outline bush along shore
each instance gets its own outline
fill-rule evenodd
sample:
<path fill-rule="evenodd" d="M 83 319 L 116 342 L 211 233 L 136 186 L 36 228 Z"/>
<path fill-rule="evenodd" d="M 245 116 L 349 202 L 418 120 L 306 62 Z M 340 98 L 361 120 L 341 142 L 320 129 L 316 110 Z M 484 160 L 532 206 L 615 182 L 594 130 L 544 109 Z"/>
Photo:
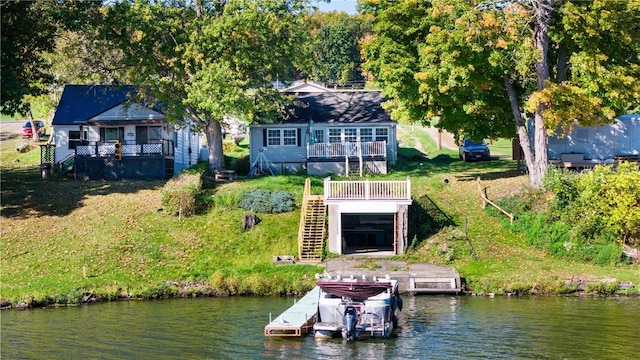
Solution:
<path fill-rule="evenodd" d="M 323 272 L 322 265 L 274 265 L 273 256 L 297 255 L 297 236 L 301 201 L 305 177 L 298 175 L 265 176 L 226 182 L 216 182 L 196 167 L 191 173 L 199 175 L 169 182 L 159 181 L 79 181 L 54 175 L 45 181 L 40 178 L 39 165 L 29 161 L 4 161 L 6 141 L 2 141 L 2 187 L 0 296 L 3 308 L 24 308 L 57 304 L 77 304 L 124 299 L 149 299 L 202 296 L 279 296 L 303 294 L 314 286 L 314 274 Z M 603 247 L 606 251 L 589 253 L 589 240 L 579 241 L 574 237 L 550 248 L 519 229 L 519 225 L 534 214 L 557 209 L 552 206 L 556 192 L 534 192 L 527 188 L 528 178 L 516 171 L 514 161 L 496 158 L 489 162 L 469 163 L 459 161 L 454 151 L 438 151 L 429 137 L 416 131 L 405 143 L 420 143 L 420 148 L 431 157 L 416 154 L 414 148 L 401 148 L 398 164 L 391 173 L 375 179 L 390 180 L 411 178 L 413 203 L 410 208 L 409 245 L 407 253 L 393 258 L 411 263 L 431 263 L 455 268 L 465 280 L 467 294 L 491 294 L 540 295 L 575 294 L 636 295 L 640 293 L 640 266 L 623 253 L 622 245 Z M 514 215 L 514 226 L 502 212 L 483 208 L 478 187 L 492 200 Z M 311 178 L 313 193 L 322 194 L 322 178 Z M 237 149 L 239 155 L 230 161 L 237 164 L 246 164 L 246 154 Z M 597 240 L 597 245 L 617 237 L 601 235 Z M 245 227 L 248 214 L 254 217 L 253 226 Z M 547 219 L 562 220 L 562 216 L 555 213 Z M 575 256 L 578 245 L 586 249 Z"/>

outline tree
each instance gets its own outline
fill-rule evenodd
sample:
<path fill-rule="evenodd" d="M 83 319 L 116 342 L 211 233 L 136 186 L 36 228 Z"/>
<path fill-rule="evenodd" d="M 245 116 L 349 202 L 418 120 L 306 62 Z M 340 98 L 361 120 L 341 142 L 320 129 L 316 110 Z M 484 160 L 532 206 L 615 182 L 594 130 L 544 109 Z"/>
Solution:
<path fill-rule="evenodd" d="M 92 12 L 94 13 L 101 1 L 58 1 L 54 2 L 45 0 L 29 1 L 3 1 L 0 5 L 2 21 L 1 28 L 1 44 L 2 48 L 1 69 L 1 83 L 0 113 L 10 115 L 18 113 L 31 115 L 30 104 L 27 96 L 36 96 L 46 94 L 53 79 L 48 70 L 48 64 L 46 60 L 46 53 L 54 51 L 56 35 L 63 29 L 77 29 L 83 27 Z M 37 134 L 34 130 L 34 139 L 38 141 Z"/>
<path fill-rule="evenodd" d="M 416 0 L 406 0 L 391 4 L 372 0 L 364 0 L 362 9 L 374 19 L 376 34 L 365 45 L 365 68 L 373 73 L 393 100 L 392 107 L 405 120 L 426 122 L 436 115 L 441 117 L 438 126 L 459 135 L 474 138 L 518 136 L 523 148 L 532 186 L 541 187 L 547 164 L 547 134 L 560 129 L 569 130 L 576 120 L 582 125 L 610 122 L 618 115 L 637 105 L 640 94 L 640 85 L 637 80 L 640 74 L 640 27 L 634 19 L 640 9 L 639 0 L 625 2 L 536 0 L 471 2 L 464 0 L 434 0 L 428 3 Z M 393 43 L 399 43 L 404 52 L 397 55 L 390 50 Z M 383 49 L 390 55 L 380 60 L 375 57 Z M 407 26 L 401 26 L 398 17 L 406 17 Z M 404 58 L 412 53 L 417 55 L 411 59 Z M 532 128 L 528 128 L 529 117 Z"/>
<path fill-rule="evenodd" d="M 279 76 L 286 76 L 293 73 L 297 52 L 304 38 L 305 28 L 306 0 L 212 1 L 156 1 L 138 0 L 119 2 L 108 8 L 104 22 L 104 39 L 112 42 L 124 55 L 124 61 L 139 85 L 148 85 L 154 98 L 166 105 L 169 118 L 178 122 L 187 114 L 189 119 L 205 132 L 209 147 L 209 166 L 212 173 L 224 165 L 221 127 L 226 116 L 236 116 L 249 122 L 272 121 L 284 111 L 287 99 L 270 84 Z"/>
<path fill-rule="evenodd" d="M 312 79 L 322 82 L 341 86 L 351 82 L 364 82 L 360 67 L 361 62 L 359 41 L 367 31 L 367 22 L 343 12 L 333 12 L 329 13 L 315 12 L 311 17 L 312 27 L 310 43 L 310 67 L 309 74 Z"/>

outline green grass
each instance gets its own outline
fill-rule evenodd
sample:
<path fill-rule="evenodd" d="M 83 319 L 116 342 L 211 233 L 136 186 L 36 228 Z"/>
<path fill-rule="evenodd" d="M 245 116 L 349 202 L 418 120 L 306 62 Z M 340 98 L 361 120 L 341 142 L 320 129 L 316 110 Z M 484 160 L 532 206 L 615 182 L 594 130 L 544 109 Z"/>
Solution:
<path fill-rule="evenodd" d="M 164 182 L 123 181 L 119 182 L 81 181 L 53 176 L 47 181 L 41 179 L 39 171 L 39 147 L 23 154 L 15 154 L 15 147 L 22 139 L 1 141 L 1 184 L 0 251 L 2 264 L 0 299 L 40 303 L 79 303 L 88 292 L 104 300 L 125 297 L 146 298 L 208 294 L 243 294 L 274 295 L 305 291 L 313 286 L 313 274 L 322 271 L 320 267 L 305 265 L 274 266 L 271 259 L 275 255 L 296 255 L 299 210 L 282 214 L 257 214 L 262 222 L 248 231 L 242 230 L 242 217 L 247 212 L 232 206 L 240 193 L 251 189 L 280 190 L 289 191 L 300 204 L 305 176 L 298 175 L 244 178 L 228 183 L 205 182 L 205 192 L 202 197 L 206 203 L 195 216 L 179 219 L 161 211 L 161 192 Z M 640 266 L 610 267 L 568 262 L 527 246 L 523 238 L 504 229 L 501 220 L 482 209 L 476 179 L 480 177 L 489 197 L 495 200 L 527 189 L 528 178 L 514 170 L 515 162 L 501 158 L 490 162 L 466 163 L 459 161 L 454 150 L 437 151 L 435 143 L 424 132 L 407 132 L 402 141 L 398 166 L 379 179 L 411 179 L 413 198 L 430 199 L 432 206 L 452 220 L 454 224 L 438 229 L 433 236 L 415 239 L 416 246 L 405 255 L 396 258 L 412 262 L 427 262 L 455 267 L 474 292 L 561 293 L 571 290 L 563 281 L 573 279 L 598 280 L 612 277 L 620 281 L 640 282 Z M 246 145 L 241 144 L 227 155 L 236 160 L 246 155 Z M 322 194 L 322 177 L 312 177 L 313 193 Z M 413 148 L 419 141 L 422 152 Z"/>

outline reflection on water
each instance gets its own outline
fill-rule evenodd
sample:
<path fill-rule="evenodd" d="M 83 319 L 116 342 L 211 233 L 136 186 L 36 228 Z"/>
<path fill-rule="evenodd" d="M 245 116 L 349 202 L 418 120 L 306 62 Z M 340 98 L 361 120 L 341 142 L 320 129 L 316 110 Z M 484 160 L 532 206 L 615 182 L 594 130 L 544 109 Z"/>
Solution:
<path fill-rule="evenodd" d="M 331 359 L 344 358 L 367 359 L 464 359 L 468 358 L 539 359 L 635 359 L 640 351 L 640 298 L 596 298 L 552 297 L 507 298 L 432 296 L 406 297 L 400 319 L 397 338 L 357 341 L 348 344 L 340 339 L 315 340 L 312 336 L 301 338 L 265 338 L 263 331 L 271 313 L 274 318 L 294 301 L 290 298 L 213 298 L 118 302 L 75 307 L 65 307 L 2 312 L 0 358 L 5 359 L 65 359 L 88 358 L 94 359 L 171 358 L 200 359 Z"/>

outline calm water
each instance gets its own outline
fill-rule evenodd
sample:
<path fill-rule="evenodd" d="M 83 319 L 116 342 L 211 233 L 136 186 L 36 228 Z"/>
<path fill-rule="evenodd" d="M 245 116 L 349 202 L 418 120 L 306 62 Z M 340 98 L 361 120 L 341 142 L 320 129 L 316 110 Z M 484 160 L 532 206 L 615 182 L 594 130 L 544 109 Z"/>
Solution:
<path fill-rule="evenodd" d="M 339 339 L 316 341 L 312 336 L 300 339 L 284 338 L 264 338 L 263 331 L 271 312 L 274 318 L 292 303 L 292 298 L 213 298 L 119 302 L 82 306 L 1 312 L 1 341 L 0 358 L 5 359 L 316 359 L 465 359 L 469 358 L 534 359 L 638 359 L 640 352 L 640 298 L 569 298 L 533 297 L 529 298 L 422 296 L 417 297 L 405 296 L 398 337 L 393 339 L 358 341 L 348 344 Z"/>

